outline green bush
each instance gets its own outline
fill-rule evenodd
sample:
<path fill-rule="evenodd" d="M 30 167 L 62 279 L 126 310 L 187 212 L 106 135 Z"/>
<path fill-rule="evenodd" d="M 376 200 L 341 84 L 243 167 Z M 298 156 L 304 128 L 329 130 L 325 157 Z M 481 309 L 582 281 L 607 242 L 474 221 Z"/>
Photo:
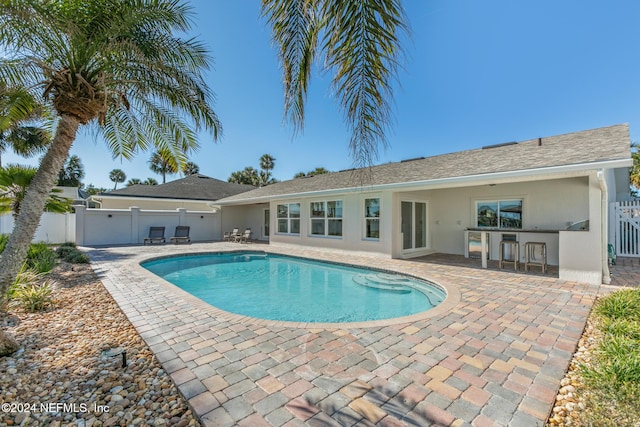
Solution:
<path fill-rule="evenodd" d="M 69 254 L 74 252 L 78 250 L 74 248 L 67 246 L 59 246 L 55 251 L 58 257 L 62 259 L 65 259 Z"/>
<path fill-rule="evenodd" d="M 79 264 L 84 263 L 89 263 L 89 257 L 85 254 L 73 246 L 64 245 L 56 248 L 56 253 L 58 257 L 68 262 L 73 263 Z"/>
<path fill-rule="evenodd" d="M 624 318 L 628 320 L 635 320 L 640 321 L 640 288 L 635 288 L 618 291 L 598 301 L 595 307 L 596 314 L 609 319 L 617 319 Z"/>
<path fill-rule="evenodd" d="M 45 251 L 40 251 L 36 253 L 33 257 L 27 259 L 26 264 L 31 268 L 35 270 L 40 273 L 48 273 L 54 268 L 57 263 L 58 259 L 56 254 L 53 250 L 49 249 Z"/>
<path fill-rule="evenodd" d="M 13 286 L 9 293 L 10 298 L 9 303 L 12 306 L 18 306 L 27 311 L 33 312 L 42 310 L 52 305 L 53 304 L 52 293 L 52 282 L 48 281 L 45 281 L 41 283 L 21 284 Z"/>
<path fill-rule="evenodd" d="M 53 283 L 47 280 L 43 280 L 45 273 L 40 273 L 28 267 L 25 262 L 19 272 L 14 283 L 9 289 L 7 293 L 7 300 L 11 306 L 17 306 L 29 311 L 36 311 L 44 309 L 53 304 L 53 301 L 51 296 Z"/>

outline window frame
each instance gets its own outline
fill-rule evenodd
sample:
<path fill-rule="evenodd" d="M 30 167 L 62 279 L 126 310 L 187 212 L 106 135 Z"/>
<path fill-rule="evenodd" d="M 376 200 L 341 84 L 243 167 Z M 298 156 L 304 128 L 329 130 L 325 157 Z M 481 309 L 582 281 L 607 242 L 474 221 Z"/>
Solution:
<path fill-rule="evenodd" d="M 370 241 L 380 241 L 380 235 L 382 215 L 382 199 L 379 195 L 374 197 L 364 197 L 362 206 L 363 210 L 363 239 Z M 377 216 L 367 216 L 368 211 L 367 206 L 367 200 L 377 200 Z M 377 221 L 378 226 L 377 229 L 377 237 L 372 237 L 367 235 L 367 232 L 370 231 L 368 225 L 370 221 Z"/>
<path fill-rule="evenodd" d="M 341 239 L 343 236 L 344 214 L 343 216 L 344 202 L 340 199 L 329 199 L 325 200 L 309 201 L 309 237 L 332 238 Z M 330 230 L 329 223 L 332 221 L 340 221 L 340 234 L 329 234 Z M 339 208 L 335 208 L 340 211 L 340 216 L 329 216 L 329 203 L 339 203 Z M 317 223 L 322 223 L 323 234 L 314 233 L 314 221 Z M 314 204 L 322 204 L 322 215 L 314 215 Z"/>
<path fill-rule="evenodd" d="M 301 203 L 297 202 L 292 202 L 288 203 L 276 203 L 276 234 L 285 235 L 293 235 L 298 236 L 300 235 L 301 215 Z M 298 212 L 298 216 L 291 216 L 291 211 L 292 213 L 291 206 L 297 206 Z M 286 206 L 286 216 L 281 216 L 280 207 L 282 206 Z M 297 226 L 298 232 L 292 232 L 292 224 L 297 221 L 298 228 Z M 286 231 L 281 231 L 280 227 L 281 221 L 285 221 L 286 227 Z"/>
<path fill-rule="evenodd" d="M 525 201 L 524 197 L 501 197 L 497 198 L 476 200 L 474 213 L 475 223 L 477 228 L 507 230 L 524 230 L 524 211 Z M 512 227 L 502 226 L 503 219 L 502 210 L 501 208 L 503 203 L 508 203 L 511 202 L 519 202 L 520 206 L 520 227 Z M 495 219 L 496 223 L 495 225 L 482 225 L 479 221 L 480 214 L 479 209 L 482 204 L 489 205 L 496 205 Z"/>

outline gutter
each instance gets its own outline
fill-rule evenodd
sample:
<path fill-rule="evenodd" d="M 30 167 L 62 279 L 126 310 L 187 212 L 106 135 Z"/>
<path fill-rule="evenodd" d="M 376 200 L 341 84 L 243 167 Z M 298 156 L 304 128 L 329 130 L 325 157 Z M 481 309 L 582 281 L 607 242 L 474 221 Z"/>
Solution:
<path fill-rule="evenodd" d="M 608 267 L 608 191 L 603 170 L 599 169 L 596 175 L 600 186 L 601 192 L 601 254 L 602 276 L 602 282 L 607 285 L 611 283 L 610 271 Z"/>

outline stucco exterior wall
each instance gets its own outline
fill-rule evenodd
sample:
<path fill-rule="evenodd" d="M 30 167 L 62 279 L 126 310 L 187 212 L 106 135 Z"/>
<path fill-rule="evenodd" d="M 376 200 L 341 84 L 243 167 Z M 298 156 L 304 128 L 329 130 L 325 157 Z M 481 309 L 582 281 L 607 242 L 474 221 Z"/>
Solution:
<path fill-rule="evenodd" d="M 102 199 L 101 206 L 102 209 L 128 209 L 131 207 L 137 207 L 146 210 L 174 210 L 179 208 L 183 208 L 192 211 L 211 211 L 212 209 L 208 201 L 194 201 L 169 199 L 165 200 L 161 199 L 129 198 L 113 198 L 97 196 L 97 199 Z"/>
<path fill-rule="evenodd" d="M 278 200 L 270 203 L 271 217 L 271 230 L 270 243 L 284 245 L 301 245 L 380 254 L 391 257 L 392 249 L 393 200 L 391 192 L 375 192 L 357 191 L 336 196 L 306 197 Z M 334 201 L 341 200 L 343 205 L 343 218 L 342 237 L 320 236 L 311 235 L 310 226 L 310 203 L 318 201 Z M 300 203 L 301 211 L 300 231 L 299 235 L 290 235 L 277 233 L 277 205 L 283 203 Z M 364 201 L 368 198 L 380 198 L 380 239 L 365 239 L 364 208 Z"/>
<path fill-rule="evenodd" d="M 79 206 L 76 210 L 76 244 L 90 246 L 96 245 L 141 244 L 148 235 L 150 226 L 164 226 L 166 242 L 174 234 L 176 225 L 190 226 L 190 235 L 192 242 L 220 240 L 222 236 L 219 217 L 217 213 L 202 211 L 189 211 L 182 209 L 172 211 L 144 210 L 136 208 L 126 209 L 87 209 Z"/>
<path fill-rule="evenodd" d="M 434 190 L 416 194 L 429 200 L 430 218 L 429 225 L 432 249 L 438 252 L 461 255 L 465 253 L 465 228 L 476 226 L 476 201 L 488 200 L 523 199 L 523 229 L 546 229 L 557 230 L 564 229 L 571 223 L 590 218 L 589 203 L 588 177 L 573 178 L 514 183 Z"/>
<path fill-rule="evenodd" d="M 221 216 L 222 232 L 228 232 L 236 228 L 241 232 L 250 227 L 252 231 L 252 239 L 257 240 L 270 240 L 264 235 L 263 215 L 264 209 L 269 208 L 269 204 L 264 204 L 246 205 L 222 207 Z"/>

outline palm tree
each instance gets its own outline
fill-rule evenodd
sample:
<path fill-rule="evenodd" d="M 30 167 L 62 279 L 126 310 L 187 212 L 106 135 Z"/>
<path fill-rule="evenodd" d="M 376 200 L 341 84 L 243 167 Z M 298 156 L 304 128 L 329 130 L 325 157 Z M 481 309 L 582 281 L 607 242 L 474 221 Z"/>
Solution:
<path fill-rule="evenodd" d="M 315 169 L 306 173 L 304 172 L 299 172 L 294 175 L 294 178 L 307 177 L 311 177 L 317 175 L 329 173 L 330 171 L 323 167 L 316 167 Z"/>
<path fill-rule="evenodd" d="M 113 169 L 109 174 L 109 179 L 113 182 L 115 183 L 114 187 L 114 191 L 116 188 L 118 183 L 124 182 L 126 179 L 126 173 L 120 169 Z"/>
<path fill-rule="evenodd" d="M 0 168 L 2 165 L 1 156 L 10 146 L 16 154 L 28 157 L 43 151 L 50 140 L 50 134 L 46 129 L 33 125 L 43 112 L 42 107 L 27 90 L 19 87 L 10 88 L 0 81 Z"/>
<path fill-rule="evenodd" d="M 63 186 L 78 187 L 82 186 L 80 181 L 85 175 L 84 168 L 80 159 L 77 155 L 72 155 L 68 160 L 66 164 L 59 173 L 57 185 Z"/>
<path fill-rule="evenodd" d="M 199 166 L 195 163 L 191 161 L 187 161 L 189 162 L 186 162 L 182 170 L 183 174 L 186 176 L 194 175 L 199 173 Z"/>
<path fill-rule="evenodd" d="M 250 185 L 255 186 L 259 186 L 260 178 L 258 172 L 255 168 L 249 166 L 244 169 L 240 171 L 233 172 L 229 178 L 228 177 L 228 182 L 233 183 Z"/>
<path fill-rule="evenodd" d="M 12 164 L 0 169 L 0 213 L 12 212 L 14 219 L 17 219 L 23 206 L 23 202 L 26 196 L 27 190 L 37 171 L 35 167 Z M 46 201 L 44 210 L 50 212 L 62 213 L 70 211 L 72 200 L 67 198 L 57 196 L 55 193 L 61 193 L 60 189 L 52 189 Z"/>
<path fill-rule="evenodd" d="M 145 180 L 146 181 L 141 182 L 142 185 L 158 185 L 158 181 L 153 178 L 150 177 Z"/>
<path fill-rule="evenodd" d="M 142 183 L 142 181 L 138 178 L 133 178 L 128 181 L 127 180 L 126 186 L 128 187 L 134 185 L 141 185 Z"/>
<path fill-rule="evenodd" d="M 179 168 L 175 158 L 172 158 L 172 154 L 164 150 L 157 152 L 153 153 L 149 161 L 150 168 L 152 172 L 162 175 L 162 179 L 163 185 L 166 181 L 166 174 L 175 174 L 178 172 Z"/>
<path fill-rule="evenodd" d="M 173 34 L 189 32 L 191 8 L 175 0 L 94 0 L 72 1 L 4 0 L 0 9 L 0 80 L 28 88 L 34 96 L 50 101 L 57 118 L 56 131 L 31 185 L 36 191 L 28 191 L 12 234 L 0 258 L 0 298 L 4 297 L 26 255 L 29 244 L 37 228 L 49 191 L 54 185 L 80 127 L 91 126 L 97 134 L 103 136 L 114 157 L 130 158 L 138 151 L 152 147 L 172 153 L 181 164 L 190 152 L 198 147 L 196 135 L 203 128 L 211 131 L 214 141 L 221 130 L 219 120 L 210 106 L 211 93 L 203 78 L 203 71 L 209 67 L 210 59 L 204 46 L 195 39 L 183 40 Z"/>
<path fill-rule="evenodd" d="M 278 49 L 285 87 L 285 116 L 294 126 L 294 132 L 302 130 L 304 121 L 304 107 L 313 62 L 321 55 L 320 66 L 333 73 L 333 92 L 337 98 L 351 132 L 350 147 L 355 166 L 370 166 L 378 158 L 378 146 L 387 146 L 386 131 L 391 122 L 392 84 L 397 76 L 397 71 L 402 53 L 400 43 L 403 33 L 408 33 L 408 26 L 401 0 L 362 0 L 358 1 L 314 0 L 262 0 L 262 12 L 272 27 L 272 38 Z"/>

